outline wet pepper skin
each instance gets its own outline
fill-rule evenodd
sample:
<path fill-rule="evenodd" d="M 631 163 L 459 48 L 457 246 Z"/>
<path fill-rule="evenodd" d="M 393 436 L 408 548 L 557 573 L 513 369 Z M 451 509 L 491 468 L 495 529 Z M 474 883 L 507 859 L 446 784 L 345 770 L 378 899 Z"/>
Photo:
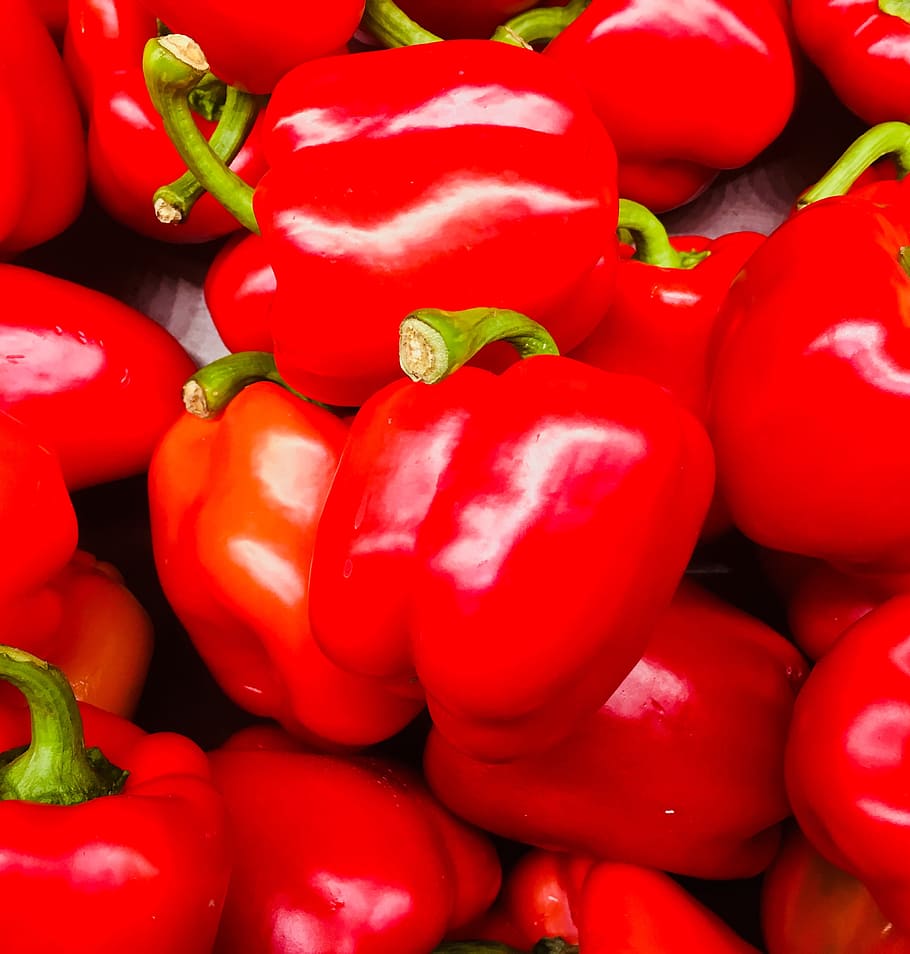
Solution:
<path fill-rule="evenodd" d="M 432 718 L 451 743 L 481 759 L 508 759 L 547 747 L 564 737 L 583 715 L 594 712 L 640 659 L 656 614 L 670 601 L 692 551 L 713 487 L 711 450 L 701 426 L 657 385 L 634 376 L 612 375 L 565 357 L 528 357 L 499 374 L 465 367 L 434 386 L 402 381 L 378 392 L 357 414 L 317 530 L 310 582 L 311 620 L 318 643 L 341 667 L 380 679 L 416 678 L 426 691 Z"/>
<path fill-rule="evenodd" d="M 278 369 L 296 390 L 327 403 L 353 407 L 398 376 L 397 326 L 415 308 L 505 307 L 543 323 L 563 351 L 581 342 L 602 317 L 611 294 L 617 265 L 615 153 L 582 90 L 561 70 L 531 51 L 486 41 L 461 40 L 323 59 L 299 66 L 279 83 L 267 107 L 264 143 L 269 169 L 253 196 L 253 207 L 278 284 L 270 322 Z"/>
<path fill-rule="evenodd" d="M 593 0 L 587 9 L 546 46 L 544 54 L 578 77 L 615 144 L 619 157 L 619 189 L 622 196 L 640 202 L 654 211 L 663 211 L 691 200 L 712 182 L 719 170 L 737 168 L 750 162 L 780 134 L 792 113 L 796 94 L 796 75 L 786 20 L 772 2 L 749 0 L 691 0 L 673 5 L 655 0 Z"/>
<path fill-rule="evenodd" d="M 326 658 L 312 638 L 308 620 L 309 592 L 307 573 L 320 513 L 347 434 L 346 425 L 327 410 L 303 401 L 274 384 L 263 382 L 245 388 L 216 419 L 203 420 L 185 413 L 162 438 L 149 471 L 149 496 L 153 551 L 162 589 L 218 683 L 236 703 L 251 712 L 276 719 L 292 733 L 325 746 L 364 746 L 395 734 L 424 707 L 420 692 L 381 684 L 343 671 Z"/>
<path fill-rule="evenodd" d="M 910 499 L 905 491 L 910 474 L 910 448 L 893 437 L 910 427 L 910 354 L 907 349 L 905 318 L 910 302 L 910 278 L 903 264 L 910 244 L 910 181 L 870 185 L 853 193 L 815 201 L 784 222 L 749 259 L 719 312 L 708 424 L 717 456 L 719 486 L 735 524 L 753 540 L 769 548 L 824 559 L 844 569 L 893 572 L 910 569 Z"/>
<path fill-rule="evenodd" d="M 910 883 L 905 862 L 910 833 L 910 803 L 906 783 L 906 753 L 910 732 L 910 712 L 906 701 L 910 692 L 910 668 L 907 663 L 910 646 L 910 596 L 899 594 L 871 611 L 848 629 L 814 667 L 797 699 L 786 752 L 787 789 L 796 820 L 814 848 L 827 860 L 863 882 L 887 919 L 900 931 L 910 931 Z"/>
<path fill-rule="evenodd" d="M 431 950 L 447 931 L 476 917 L 493 902 L 502 874 L 495 849 L 486 836 L 454 818 L 433 799 L 415 772 L 384 759 L 329 756 L 303 752 L 274 734 L 269 740 L 259 733 L 250 741 L 235 738 L 209 756 L 214 778 L 227 803 L 235 854 L 233 875 L 215 950 L 216 954 L 298 954 L 394 954 Z"/>
<path fill-rule="evenodd" d="M 783 752 L 794 701 L 808 665 L 786 639 L 762 623 L 687 581 L 651 632 L 645 654 L 611 697 L 558 746 L 534 756 L 494 765 L 467 758 L 433 729 L 424 752 L 424 771 L 432 789 L 456 814 L 490 831 L 528 844 L 567 851 L 583 851 L 601 858 L 651 866 L 679 874 L 705 878 L 738 878 L 756 875 L 771 862 L 780 840 L 780 824 L 789 814 L 783 774 Z"/>

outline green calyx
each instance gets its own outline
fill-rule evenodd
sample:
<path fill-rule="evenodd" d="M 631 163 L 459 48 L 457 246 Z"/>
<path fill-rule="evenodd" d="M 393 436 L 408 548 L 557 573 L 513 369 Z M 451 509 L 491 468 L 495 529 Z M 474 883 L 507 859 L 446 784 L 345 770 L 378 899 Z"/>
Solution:
<path fill-rule="evenodd" d="M 385 47 L 392 48 L 411 46 L 434 42 L 440 42 L 442 38 L 426 30 L 404 13 L 393 0 L 367 0 L 361 22 L 361 27 Z"/>
<path fill-rule="evenodd" d="M 879 0 L 878 5 L 879 9 L 883 14 L 895 16 L 904 21 L 910 23 L 910 0 Z"/>
<path fill-rule="evenodd" d="M 897 166 L 898 178 L 903 178 L 910 169 L 910 124 L 894 121 L 879 124 L 870 128 L 855 140 L 827 172 L 797 199 L 797 207 L 801 208 L 824 198 L 846 194 L 862 173 L 880 159 L 892 156 Z"/>
<path fill-rule="evenodd" d="M 692 252 L 680 251 L 673 246 L 666 230 L 656 215 L 639 203 L 626 199 L 620 199 L 617 229 L 623 240 L 629 242 L 635 246 L 634 258 L 643 263 L 666 268 L 687 269 L 695 267 L 709 255 L 710 251 Z"/>
<path fill-rule="evenodd" d="M 558 349 L 552 337 L 541 325 L 524 315 L 507 309 L 489 308 L 474 308 L 455 312 L 438 309 L 422 309 L 412 313 L 401 323 L 399 331 L 399 357 L 401 368 L 412 380 L 427 383 L 436 383 L 462 366 L 489 343 L 502 340 L 513 346 L 523 358 L 538 355 L 558 355 Z"/>
<path fill-rule="evenodd" d="M 123 789 L 128 773 L 114 765 L 96 748 L 86 749 L 81 717 L 74 693 L 65 675 L 56 667 L 24 651 L 8 646 L 0 646 L 0 678 L 16 686 L 26 698 L 31 718 L 31 741 L 27 746 L 0 754 L 0 800 L 16 800 L 55 805 L 75 805 L 103 796 L 117 794 Z"/>
<path fill-rule="evenodd" d="M 592 0 L 571 0 L 563 6 L 536 7 L 517 15 L 496 30 L 491 39 L 499 42 L 531 48 L 533 44 L 551 40 L 581 15 L 589 5 Z"/>

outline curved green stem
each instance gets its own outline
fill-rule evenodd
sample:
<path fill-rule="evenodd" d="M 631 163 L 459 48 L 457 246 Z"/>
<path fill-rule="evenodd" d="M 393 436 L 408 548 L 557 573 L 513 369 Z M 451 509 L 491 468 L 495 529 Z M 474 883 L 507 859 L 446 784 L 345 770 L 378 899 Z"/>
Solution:
<path fill-rule="evenodd" d="M 385 47 L 402 47 L 442 41 L 442 38 L 423 28 L 403 12 L 393 0 L 366 0 L 365 8 L 360 26 Z"/>
<path fill-rule="evenodd" d="M 0 798 L 58 805 L 74 805 L 102 796 L 116 794 L 122 790 L 128 773 L 109 762 L 98 749 L 86 749 L 81 718 L 74 692 L 62 671 L 30 654 L 8 646 L 0 646 L 0 679 L 15 685 L 26 698 L 31 718 L 31 740 L 27 748 L 4 753 L 0 758 Z"/>
<path fill-rule="evenodd" d="M 325 407 L 329 406 L 307 397 L 289 386 L 278 371 L 272 353 L 260 351 L 249 351 L 229 354 L 217 359 L 200 369 L 188 379 L 183 388 L 183 399 L 186 410 L 197 417 L 208 418 L 222 411 L 236 395 L 249 385 L 263 381 L 269 381 L 280 386 L 301 399 Z"/>
<path fill-rule="evenodd" d="M 851 144 L 825 175 L 799 197 L 796 204 L 800 208 L 824 198 L 845 194 L 852 186 L 862 173 L 880 159 L 890 155 L 894 158 L 898 168 L 898 177 L 903 178 L 910 169 L 910 124 L 894 121 L 879 124 L 868 129 Z"/>
<path fill-rule="evenodd" d="M 179 33 L 151 39 L 146 44 L 143 59 L 143 69 L 152 102 L 162 118 L 167 134 L 202 188 L 209 192 L 251 232 L 260 232 L 252 207 L 253 189 L 231 170 L 214 151 L 197 126 L 188 102 L 188 94 L 208 72 L 208 64 L 198 44 Z"/>
<path fill-rule="evenodd" d="M 486 345 L 495 341 L 505 340 L 515 348 L 523 358 L 543 354 L 558 355 L 558 349 L 552 337 L 541 325 L 524 315 L 507 309 L 487 308 L 474 308 L 455 312 L 438 309 L 424 309 L 413 312 L 401 323 L 399 331 L 399 357 L 401 368 L 412 380 L 427 383 L 435 383 L 461 367 Z"/>
<path fill-rule="evenodd" d="M 496 29 L 491 39 L 513 45 L 531 47 L 534 42 L 547 41 L 551 40 L 576 19 L 590 4 L 591 0 L 571 0 L 565 6 L 545 7 L 536 7 L 517 15 Z"/>
<path fill-rule="evenodd" d="M 636 250 L 634 258 L 644 263 L 667 268 L 685 269 L 694 267 L 709 255 L 710 251 L 694 252 L 681 252 L 673 246 L 665 228 L 657 216 L 644 206 L 632 200 L 620 199 L 617 231 L 623 230 L 629 233 L 630 239 Z"/>
<path fill-rule="evenodd" d="M 261 107 L 261 98 L 233 87 L 227 87 L 225 102 L 221 110 L 216 127 L 209 141 L 210 148 L 228 166 L 242 149 Z M 206 191 L 193 173 L 188 170 L 175 181 L 157 189 L 153 198 L 156 217 L 167 224 L 184 222 L 195 203 Z"/>

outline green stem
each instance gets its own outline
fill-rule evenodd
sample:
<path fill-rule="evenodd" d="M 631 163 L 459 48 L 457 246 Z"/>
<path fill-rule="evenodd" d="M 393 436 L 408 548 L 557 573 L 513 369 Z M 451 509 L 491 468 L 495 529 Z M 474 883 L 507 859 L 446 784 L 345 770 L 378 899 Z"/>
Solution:
<path fill-rule="evenodd" d="M 259 228 L 252 209 L 253 189 L 228 168 L 227 164 L 214 151 L 197 126 L 188 101 L 188 94 L 208 72 L 208 65 L 200 48 L 192 39 L 179 34 L 150 39 L 146 45 L 143 58 L 143 68 L 151 99 L 162 118 L 167 134 L 202 188 L 209 192 L 249 231 L 259 233 Z"/>
<path fill-rule="evenodd" d="M 75 805 L 101 796 L 117 794 L 122 790 L 128 773 L 111 764 L 98 749 L 86 749 L 81 718 L 74 692 L 62 671 L 30 654 L 8 646 L 0 646 L 0 678 L 14 685 L 25 696 L 31 716 L 31 740 L 27 748 L 10 751 L 0 756 L 0 798 L 58 805 Z"/>
<path fill-rule="evenodd" d="M 895 120 L 873 126 L 856 139 L 822 178 L 800 196 L 796 202 L 799 208 L 828 197 L 845 194 L 852 186 L 862 173 L 880 159 L 892 155 L 898 167 L 898 177 L 903 178 L 910 169 L 910 125 Z"/>
<path fill-rule="evenodd" d="M 634 258 L 644 263 L 660 267 L 682 269 L 693 268 L 710 254 L 709 251 L 695 252 L 681 252 L 673 246 L 665 228 L 657 216 L 643 205 L 628 199 L 620 199 L 617 231 L 624 230 L 629 233 L 631 240 L 636 249 Z"/>
<path fill-rule="evenodd" d="M 910 0 L 879 0 L 878 6 L 880 11 L 887 15 L 892 15 L 897 17 L 905 22 L 910 23 Z"/>
<path fill-rule="evenodd" d="M 531 47 L 534 42 L 550 41 L 582 14 L 592 0 L 571 0 L 565 6 L 545 7 L 536 7 L 517 15 L 498 28 L 492 36 L 493 40 L 519 46 Z"/>
<path fill-rule="evenodd" d="M 405 14 L 393 0 L 366 0 L 365 8 L 361 23 L 361 27 L 385 47 L 402 47 L 442 41 L 442 38 L 425 29 Z"/>
<path fill-rule="evenodd" d="M 524 357 L 546 354 L 558 355 L 558 349 L 550 334 L 538 323 L 514 310 L 491 308 L 474 308 L 455 312 L 438 309 L 422 309 L 412 313 L 401 323 L 399 331 L 399 357 L 402 370 L 413 380 L 428 383 L 435 383 L 461 367 L 487 344 L 501 340 L 507 341 Z"/>
<path fill-rule="evenodd" d="M 228 166 L 243 147 L 260 109 L 260 98 L 233 87 L 227 87 L 226 100 L 221 110 L 217 125 L 209 141 L 210 148 Z M 195 203 L 205 192 L 195 175 L 188 170 L 183 175 L 173 182 L 159 188 L 154 195 L 154 207 L 157 218 L 167 224 L 184 222 Z"/>
<path fill-rule="evenodd" d="M 321 406 L 326 406 L 299 393 L 289 386 L 277 370 L 273 353 L 259 351 L 249 351 L 229 354 L 215 360 L 199 370 L 187 380 L 183 388 L 183 399 L 186 410 L 197 417 L 208 418 L 223 410 L 231 400 L 247 386 L 262 381 L 269 381 L 280 386 L 302 399 Z"/>

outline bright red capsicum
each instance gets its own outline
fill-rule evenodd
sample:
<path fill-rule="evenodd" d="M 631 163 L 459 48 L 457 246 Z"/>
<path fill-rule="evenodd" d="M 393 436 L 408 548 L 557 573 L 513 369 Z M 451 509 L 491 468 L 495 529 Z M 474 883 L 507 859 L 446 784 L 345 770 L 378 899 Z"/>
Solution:
<path fill-rule="evenodd" d="M 761 895 L 761 923 L 768 954 L 802 954 L 811 950 L 830 954 L 910 954 L 910 936 L 894 930 L 893 924 L 883 915 L 862 883 L 822 858 L 795 825 L 790 825 L 775 861 L 763 877 Z"/>
<path fill-rule="evenodd" d="M 30 425 L 37 438 L 56 454 L 70 490 L 142 473 L 147 469 L 155 444 L 182 411 L 181 387 L 197 366 L 176 339 L 154 320 L 130 306 L 99 291 L 22 266 L 0 264 L 0 290 L 8 307 L 0 323 L 0 352 L 6 357 L 0 368 L 0 409 Z"/>
<path fill-rule="evenodd" d="M 808 668 L 800 653 L 782 636 L 747 614 L 686 580 L 652 630 L 643 656 L 611 697 L 556 747 L 527 758 L 489 765 L 461 753 L 433 729 L 424 751 L 424 770 L 430 787 L 453 812 L 486 830 L 528 844 L 643 865 L 701 878 L 753 877 L 770 864 L 779 843 L 780 824 L 789 814 L 783 771 L 784 748 L 795 696 Z"/>
<path fill-rule="evenodd" d="M 264 240 L 257 233 L 242 233 L 230 238 L 216 253 L 207 270 L 203 284 L 203 294 L 207 310 L 222 342 L 230 352 L 253 351 L 271 351 L 273 347 L 270 325 L 270 313 L 277 283 Z"/>
<path fill-rule="evenodd" d="M 255 94 L 269 94 L 284 75 L 299 64 L 340 52 L 353 37 L 363 13 L 364 0 L 334 0 L 329 4 L 296 0 L 267 0 L 254 8 L 245 0 L 195 0 L 191 4 L 179 0 L 138 0 L 151 15 L 163 21 L 172 33 L 188 34 L 202 47 L 215 75 L 228 84 Z"/>
<path fill-rule="evenodd" d="M 233 206 L 251 231 L 261 230 L 278 283 L 270 320 L 278 369 L 293 389 L 335 405 L 356 405 L 399 375 L 396 344 L 399 322 L 414 308 L 502 307 L 516 310 L 544 323 L 562 349 L 574 347 L 598 324 L 609 300 L 617 267 L 615 161 L 613 146 L 580 90 L 557 68 L 532 52 L 485 41 L 467 40 L 329 58 L 304 64 L 285 76 L 268 102 L 264 143 L 269 169 L 254 193 L 223 174 L 187 118 L 185 87 L 205 72 L 187 60 L 186 46 L 166 37 L 147 45 L 146 74 L 156 102 L 189 166 L 208 189 Z"/>
<path fill-rule="evenodd" d="M 255 714 L 276 719 L 294 734 L 327 745 L 361 746 L 387 738 L 411 721 L 424 706 L 420 693 L 382 684 L 347 673 L 327 660 L 310 633 L 307 572 L 320 513 L 347 434 L 346 425 L 330 412 L 265 381 L 247 386 L 210 420 L 185 413 L 161 439 L 149 471 L 149 498 L 154 557 L 164 593 L 217 682 L 237 704 Z M 203 379 L 224 364 L 217 363 L 202 372 Z"/>
<path fill-rule="evenodd" d="M 416 20 L 420 25 L 446 39 L 467 38 L 484 38 L 490 36 L 498 26 L 519 13 L 537 5 L 537 0 L 456 0 L 402 0 L 400 5 L 406 14 Z"/>
<path fill-rule="evenodd" d="M 756 950 L 670 877 L 656 870 L 614 862 L 597 862 L 588 856 L 563 854 L 536 849 L 525 853 L 506 875 L 500 896 L 490 912 L 457 933 L 457 937 L 485 939 L 481 941 L 453 941 L 443 945 L 433 954 L 522 954 L 532 950 L 560 954 L 684 954 L 694 950 L 708 954 L 756 954 Z M 547 945 L 534 946 L 543 938 L 551 939 Z"/>
<path fill-rule="evenodd" d="M 64 58 L 88 123 L 88 173 L 91 192 L 108 215 L 137 234 L 170 243 L 207 242 L 237 230 L 237 221 L 191 178 L 181 180 L 186 168 L 167 136 L 148 95 L 141 68 L 144 44 L 158 33 L 158 22 L 137 0 L 70 0 L 68 24 L 64 42 Z M 260 144 L 257 100 L 213 82 L 193 115 L 200 129 L 236 173 L 254 184 L 265 170 Z M 164 213 L 161 221 L 155 214 L 154 197 L 157 188 L 171 181 L 178 183 L 172 209 L 182 205 L 183 219 Z M 222 123 L 217 123 L 222 95 L 228 97 Z"/>
<path fill-rule="evenodd" d="M 454 818 L 433 799 L 415 772 L 386 759 L 322 755 L 298 751 L 274 738 L 267 744 L 259 734 L 249 746 L 232 741 L 209 754 L 214 780 L 226 800 L 234 849 L 233 872 L 215 950 L 216 954 L 249 954 L 265 950 L 275 954 L 339 954 L 394 954 L 429 951 L 448 931 L 480 915 L 492 902 L 500 885 L 501 871 L 496 851 L 486 836 Z"/>
<path fill-rule="evenodd" d="M 910 247 L 910 180 L 876 182 L 842 195 L 869 161 L 910 144 L 907 126 L 888 123 L 867 133 L 803 199 L 804 206 L 780 226 L 749 259 L 720 309 L 714 358 L 709 426 L 718 460 L 718 485 L 737 527 L 764 547 L 820 558 L 846 569 L 874 572 L 910 570 L 910 502 L 905 490 L 910 471 L 910 451 L 893 437 L 910 424 L 910 407 L 904 319 L 910 299 L 908 256 Z"/>
<path fill-rule="evenodd" d="M 57 47 L 47 28 L 28 0 L 7 0 L 3 10 L 4 33 L 11 38 L 0 64 L 0 122 L 5 133 L 0 169 L 3 183 L 3 201 L 0 205 L 0 259 L 6 259 L 56 237 L 73 223 L 83 207 L 87 177 L 86 146 L 77 102 Z"/>
<path fill-rule="evenodd" d="M 910 13 L 902 0 L 792 0 L 791 7 L 793 24 L 800 47 L 819 70 L 842 103 L 867 123 L 875 124 L 893 120 L 910 121 L 910 109 L 907 104 L 910 97 Z"/>
<path fill-rule="evenodd" d="M 99 710 L 84 730 L 80 709 L 63 674 L 45 662 L 11 647 L 0 648 L 0 677 L 21 690 L 29 706 L 0 708 L 0 744 L 5 752 L 0 769 L 0 927 L 6 947 L 38 954 L 118 954 L 126 949 L 135 954 L 196 954 L 211 950 L 227 888 L 230 865 L 223 803 L 212 782 L 205 754 L 186 737 L 172 733 L 147 734 L 129 722 Z M 30 742 L 26 710 L 31 718 Z"/>
<path fill-rule="evenodd" d="M 415 380 L 395 382 L 376 394 L 357 412 L 317 530 L 310 577 L 310 617 L 316 639 L 331 659 L 350 671 L 380 679 L 415 679 L 425 688 L 432 718 L 451 743 L 482 759 L 508 759 L 553 745 L 615 689 L 642 655 L 654 618 L 670 600 L 690 557 L 713 485 L 711 451 L 701 425 L 658 386 L 640 377 L 612 374 L 555 354 L 552 341 L 540 327 L 515 313 L 420 313 L 402 325 L 402 365 Z M 518 342 L 527 357 L 498 375 L 477 367 L 449 373 L 485 342 L 507 337 Z"/>
<path fill-rule="evenodd" d="M 901 931 L 910 931 L 910 879 L 905 861 L 910 839 L 910 802 L 906 782 L 906 752 L 910 739 L 910 669 L 907 664 L 910 627 L 910 595 L 896 595 L 851 625 L 813 668 L 797 698 L 786 751 L 787 788 L 794 815 L 807 839 L 825 859 L 862 881 L 885 916 Z"/>
<path fill-rule="evenodd" d="M 68 15 L 68 0 L 28 0 L 29 4 L 46 25 L 54 38 L 62 41 L 65 31 Z"/>

